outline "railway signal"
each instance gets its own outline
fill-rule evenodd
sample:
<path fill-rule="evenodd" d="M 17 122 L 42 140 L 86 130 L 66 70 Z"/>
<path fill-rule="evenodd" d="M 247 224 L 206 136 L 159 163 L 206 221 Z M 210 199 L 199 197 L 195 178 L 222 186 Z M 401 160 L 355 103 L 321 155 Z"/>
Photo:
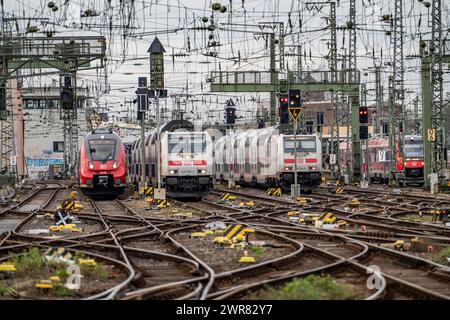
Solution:
<path fill-rule="evenodd" d="M 140 117 L 142 113 L 148 111 L 148 104 L 149 106 L 148 95 L 149 91 L 147 85 L 147 77 L 139 77 L 138 80 L 138 87 L 136 91 L 137 97 L 137 101 L 138 117 Z"/>
<path fill-rule="evenodd" d="M 291 116 L 296 123 L 303 109 L 301 105 L 300 90 L 289 90 L 289 97 L 288 101 L 289 105 L 288 109 Z"/>
<path fill-rule="evenodd" d="M 364 126 L 360 126 L 360 139 L 363 140 L 368 139 L 368 126 L 366 125 L 362 125 Z"/>
<path fill-rule="evenodd" d="M 264 118 L 260 117 L 257 119 L 257 123 L 258 129 L 264 128 L 265 126 Z"/>
<path fill-rule="evenodd" d="M 70 76 L 65 76 L 63 86 L 62 86 L 60 95 L 61 105 L 62 109 L 73 109 L 74 107 L 74 98 L 73 89 L 71 86 L 71 80 Z"/>
<path fill-rule="evenodd" d="M 282 94 L 281 96 L 280 94 L 279 105 L 279 112 L 280 124 L 285 124 L 289 123 L 289 113 L 288 109 L 289 107 L 288 98 L 287 94 Z"/>
<path fill-rule="evenodd" d="M 147 77 L 138 77 L 138 87 L 135 93 L 137 94 L 137 119 L 140 120 L 140 127 L 141 141 L 143 141 L 145 136 L 145 114 L 148 109 L 148 96 Z M 140 188 L 146 187 L 145 182 L 145 164 L 142 160 L 140 169 L 141 173 L 141 181 Z M 141 159 L 145 159 L 145 148 L 144 144 L 141 144 L 141 149 L 140 151 L 141 155 Z"/>
<path fill-rule="evenodd" d="M 366 107 L 359 107 L 359 112 L 360 132 L 360 138 L 361 140 L 368 139 L 368 124 L 369 120 L 368 113 L 368 108 Z"/>
<path fill-rule="evenodd" d="M 366 107 L 360 107 L 359 110 L 359 118 L 360 124 L 368 124 L 368 108 Z"/>
<path fill-rule="evenodd" d="M 227 101 L 225 112 L 226 122 L 227 125 L 233 125 L 235 124 L 236 114 L 236 110 L 234 102 L 231 99 Z"/>

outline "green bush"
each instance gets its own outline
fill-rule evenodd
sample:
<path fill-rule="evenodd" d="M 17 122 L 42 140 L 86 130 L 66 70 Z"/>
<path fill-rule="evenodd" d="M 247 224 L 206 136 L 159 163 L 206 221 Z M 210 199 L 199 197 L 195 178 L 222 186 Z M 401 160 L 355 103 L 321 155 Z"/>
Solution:
<path fill-rule="evenodd" d="M 0 297 L 1 297 L 5 296 L 8 292 L 9 290 L 11 288 L 6 285 L 2 283 L 0 283 Z"/>
<path fill-rule="evenodd" d="M 444 265 L 448 265 L 450 264 L 447 260 L 448 257 L 450 257 L 450 247 L 446 247 L 439 252 L 437 256 L 437 262 L 438 262 Z"/>
<path fill-rule="evenodd" d="M 85 277 L 98 278 L 102 280 L 106 280 L 108 277 L 108 272 L 103 264 L 98 263 L 94 266 L 80 266 L 80 270 L 82 275 Z"/>
<path fill-rule="evenodd" d="M 46 262 L 44 257 L 41 253 L 37 248 L 30 248 L 26 253 L 22 255 L 16 256 L 12 259 L 13 264 L 14 263 L 17 270 L 17 274 L 22 275 L 29 276 L 33 276 L 41 273 L 41 269 L 45 266 Z"/>
<path fill-rule="evenodd" d="M 58 269 L 55 274 L 57 276 L 62 280 L 60 281 L 64 281 L 69 277 L 69 273 L 67 272 L 67 268 L 60 268 L 62 269 Z"/>
<path fill-rule="evenodd" d="M 73 290 L 71 290 L 61 285 L 57 286 L 51 291 L 51 292 L 54 297 L 65 297 L 76 296 L 77 294 L 78 293 Z"/>
<path fill-rule="evenodd" d="M 250 249 L 254 254 L 261 255 L 265 253 L 265 248 L 261 247 L 251 247 Z"/>
<path fill-rule="evenodd" d="M 260 292 L 251 296 L 250 299 L 263 300 L 348 300 L 357 299 L 359 295 L 359 291 L 353 286 L 337 284 L 332 277 L 328 275 L 323 277 L 314 275 L 310 275 L 304 278 L 298 278 L 289 282 L 280 288 L 268 287 Z"/>

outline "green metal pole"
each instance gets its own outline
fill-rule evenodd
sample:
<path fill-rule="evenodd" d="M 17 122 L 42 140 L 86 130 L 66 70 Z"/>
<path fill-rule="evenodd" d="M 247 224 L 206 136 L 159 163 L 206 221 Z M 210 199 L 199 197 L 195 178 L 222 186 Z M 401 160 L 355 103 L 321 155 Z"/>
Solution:
<path fill-rule="evenodd" d="M 361 174 L 361 152 L 360 133 L 359 126 L 360 128 L 359 115 L 359 93 L 355 94 L 349 95 L 351 106 L 351 117 L 352 139 L 352 154 L 353 158 L 352 165 L 352 180 L 353 182 L 360 178 Z"/>
<path fill-rule="evenodd" d="M 274 33 L 270 33 L 270 73 L 271 83 L 274 87 L 278 82 L 277 75 L 275 68 L 276 61 L 275 42 L 275 35 Z M 270 121 L 271 125 L 275 125 L 276 121 L 276 102 L 277 104 L 276 97 L 276 92 L 272 89 L 270 92 Z"/>
<path fill-rule="evenodd" d="M 422 132 L 423 134 L 424 156 L 424 169 L 425 187 L 429 189 L 429 182 L 428 177 L 431 172 L 432 168 L 432 142 L 428 140 L 428 130 L 432 128 L 432 107 L 431 84 L 431 67 L 430 63 L 424 61 L 422 56 L 421 76 L 422 92 L 422 116 L 423 128 Z"/>

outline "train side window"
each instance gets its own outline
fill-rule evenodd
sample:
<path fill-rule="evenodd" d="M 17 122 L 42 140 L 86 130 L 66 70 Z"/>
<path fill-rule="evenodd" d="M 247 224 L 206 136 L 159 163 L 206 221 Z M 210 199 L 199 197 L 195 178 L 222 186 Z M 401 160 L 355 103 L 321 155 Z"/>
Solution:
<path fill-rule="evenodd" d="M 156 176 L 156 165 L 154 164 L 150 165 L 153 166 L 151 168 L 152 174 L 151 174 L 153 177 Z"/>
<path fill-rule="evenodd" d="M 149 169 L 149 164 L 145 164 L 145 175 L 148 176 L 149 176 L 149 171 L 150 167 Z"/>

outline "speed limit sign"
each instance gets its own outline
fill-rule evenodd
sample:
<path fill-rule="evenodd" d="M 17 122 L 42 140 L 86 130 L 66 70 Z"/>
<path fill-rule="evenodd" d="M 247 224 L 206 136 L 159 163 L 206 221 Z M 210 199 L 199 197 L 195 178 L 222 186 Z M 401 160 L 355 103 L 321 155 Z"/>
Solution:
<path fill-rule="evenodd" d="M 330 156 L 329 163 L 332 164 L 336 164 L 336 155 L 334 154 L 330 154 Z"/>

